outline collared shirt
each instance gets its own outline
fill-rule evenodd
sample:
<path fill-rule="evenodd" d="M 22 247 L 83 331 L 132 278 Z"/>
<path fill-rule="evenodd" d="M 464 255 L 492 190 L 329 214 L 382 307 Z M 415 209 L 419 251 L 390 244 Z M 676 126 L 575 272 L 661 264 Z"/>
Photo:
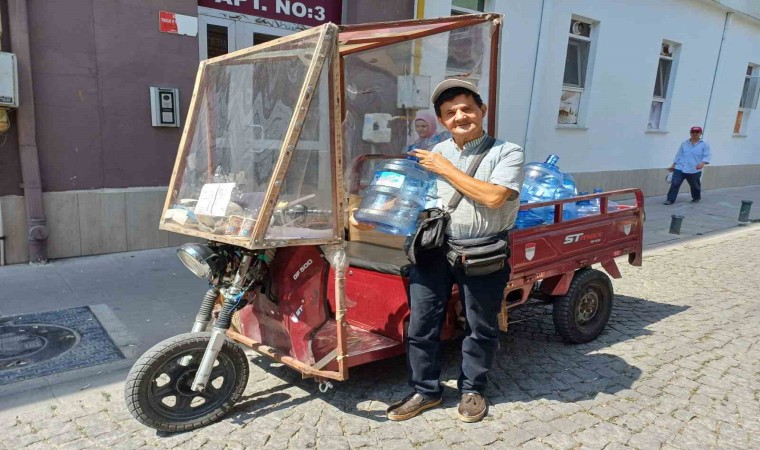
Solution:
<path fill-rule="evenodd" d="M 696 167 L 700 162 L 711 163 L 711 146 L 704 141 L 700 139 L 696 144 L 692 144 L 690 139 L 688 139 L 681 144 L 677 153 L 674 159 L 675 169 L 688 174 L 700 172 Z"/>
<path fill-rule="evenodd" d="M 465 195 L 452 215 L 447 233 L 451 238 L 460 239 L 490 236 L 513 227 L 520 204 L 519 197 L 506 201 L 500 208 L 489 208 L 476 202 Z M 481 162 L 473 177 L 478 180 L 502 186 L 519 193 L 524 179 L 524 154 L 522 148 L 515 144 L 497 140 Z M 445 157 L 458 169 L 466 173 L 469 165 L 476 155 L 474 151 L 485 138 L 486 134 L 477 139 L 466 143 L 461 150 L 452 139 L 448 139 L 435 146 L 432 151 Z M 439 205 L 446 206 L 456 189 L 443 177 L 438 177 L 436 185 Z"/>

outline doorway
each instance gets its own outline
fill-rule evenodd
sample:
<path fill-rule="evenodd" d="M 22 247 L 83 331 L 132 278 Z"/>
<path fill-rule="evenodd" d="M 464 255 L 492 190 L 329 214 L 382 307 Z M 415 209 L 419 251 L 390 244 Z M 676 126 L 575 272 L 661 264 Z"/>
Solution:
<path fill-rule="evenodd" d="M 226 54 L 234 51 L 263 43 L 293 33 L 291 30 L 275 28 L 248 22 L 241 19 L 236 20 L 202 15 L 198 15 L 199 29 L 199 59 L 203 60 Z"/>

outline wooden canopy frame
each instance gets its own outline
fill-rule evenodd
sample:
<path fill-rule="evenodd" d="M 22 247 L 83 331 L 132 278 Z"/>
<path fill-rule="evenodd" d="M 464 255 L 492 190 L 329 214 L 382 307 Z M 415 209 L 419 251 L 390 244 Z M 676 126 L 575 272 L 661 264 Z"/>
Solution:
<path fill-rule="evenodd" d="M 497 105 L 498 46 L 500 38 L 501 16 L 496 14 L 475 14 L 451 17 L 339 26 L 330 23 L 298 33 L 286 36 L 249 48 L 240 50 L 200 62 L 185 127 L 182 134 L 159 226 L 163 230 L 239 246 L 252 250 L 280 246 L 338 244 L 344 240 L 344 221 L 345 187 L 342 175 L 344 162 L 343 139 L 341 123 L 345 113 L 345 108 L 342 100 L 344 89 L 342 57 L 382 47 L 488 22 L 493 23 L 489 72 L 488 105 Z M 267 57 L 262 55 L 267 49 L 286 43 L 304 39 L 318 35 L 316 47 L 303 84 L 271 177 L 266 190 L 264 203 L 250 237 L 220 235 L 183 227 L 165 220 L 166 215 L 179 193 L 187 158 L 199 120 L 202 104 L 200 100 L 207 89 L 209 81 L 208 69 L 219 64 L 235 64 L 234 60 L 239 59 L 241 64 L 246 63 L 246 55 L 256 55 L 256 60 Z M 334 226 L 330 237 L 283 239 L 266 239 L 266 232 L 277 204 L 280 192 L 322 71 L 328 63 L 330 115 L 329 122 L 331 150 L 333 212 Z M 488 108 L 488 133 L 495 136 L 497 108 Z M 209 160 L 207 169 L 210 175 L 213 170 L 211 166 L 212 142 L 207 150 Z M 273 52 L 272 58 L 283 57 L 282 53 Z"/>

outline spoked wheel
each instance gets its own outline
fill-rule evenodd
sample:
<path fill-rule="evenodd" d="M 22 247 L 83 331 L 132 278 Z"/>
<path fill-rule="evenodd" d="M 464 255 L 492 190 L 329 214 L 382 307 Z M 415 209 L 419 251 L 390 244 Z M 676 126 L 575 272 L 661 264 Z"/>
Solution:
<path fill-rule="evenodd" d="M 595 339 L 604 329 L 610 317 L 614 295 L 612 285 L 607 275 L 600 271 L 591 269 L 585 269 L 577 271 L 566 295 L 557 297 L 553 305 L 553 317 L 556 330 L 565 341 L 571 343 L 583 343 Z"/>
<path fill-rule="evenodd" d="M 172 432 L 189 431 L 209 424 L 219 419 L 239 400 L 246 386 L 249 375 L 248 361 L 242 349 L 230 339 L 226 339 L 213 367 L 208 384 L 204 392 L 192 391 L 191 386 L 212 333 L 201 332 L 183 334 L 168 339 L 156 345 L 139 358 L 128 375 L 125 386 L 125 399 L 128 409 L 137 420 L 147 426 L 162 431 Z"/>

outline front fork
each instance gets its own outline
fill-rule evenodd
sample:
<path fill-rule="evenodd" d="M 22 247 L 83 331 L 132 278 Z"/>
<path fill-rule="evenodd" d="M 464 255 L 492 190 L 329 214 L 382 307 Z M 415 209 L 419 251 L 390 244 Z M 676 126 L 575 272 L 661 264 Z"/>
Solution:
<path fill-rule="evenodd" d="M 208 383 L 215 361 L 225 342 L 227 330 L 230 328 L 232 317 L 242 297 L 245 293 L 244 286 L 246 275 L 254 258 L 250 255 L 245 255 L 242 259 L 235 278 L 230 287 L 221 289 L 213 287 L 207 292 L 193 327 L 193 331 L 203 331 L 210 320 L 214 301 L 209 299 L 213 295 L 214 300 L 220 291 L 224 299 L 223 304 L 213 328 L 210 339 L 191 387 L 195 391 L 200 392 L 204 391 Z"/>

